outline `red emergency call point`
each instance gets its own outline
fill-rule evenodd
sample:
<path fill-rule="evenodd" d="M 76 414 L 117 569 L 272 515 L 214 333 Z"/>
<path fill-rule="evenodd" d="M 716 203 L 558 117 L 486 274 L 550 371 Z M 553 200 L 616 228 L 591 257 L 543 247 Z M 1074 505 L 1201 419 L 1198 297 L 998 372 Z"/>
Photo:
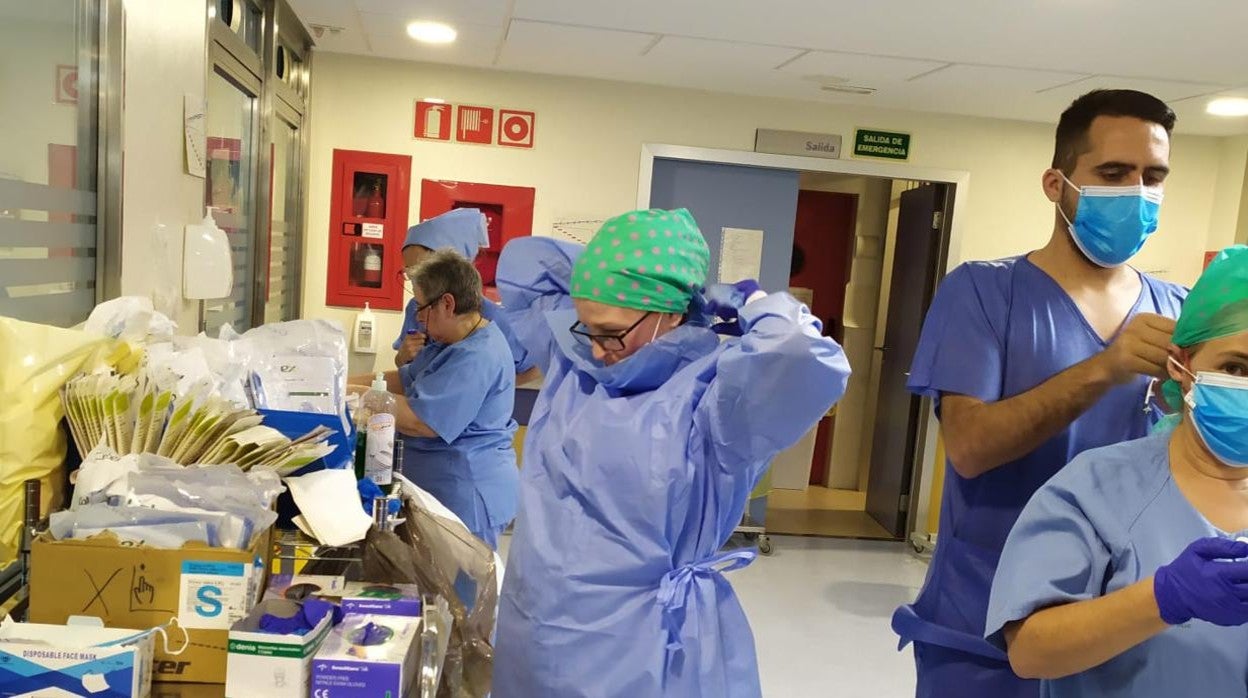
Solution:
<path fill-rule="evenodd" d="M 455 139 L 460 142 L 467 143 L 489 145 L 493 143 L 493 135 L 495 115 L 495 110 L 490 107 L 466 106 L 460 105 L 457 110 L 457 118 Z"/>
<path fill-rule="evenodd" d="M 499 118 L 498 145 L 502 146 L 532 149 L 534 140 L 535 112 L 499 109 Z"/>
<path fill-rule="evenodd" d="M 445 103 L 420 100 L 416 102 L 414 132 L 414 137 L 420 139 L 447 141 L 451 139 L 453 120 L 452 116 L 453 106 Z"/>

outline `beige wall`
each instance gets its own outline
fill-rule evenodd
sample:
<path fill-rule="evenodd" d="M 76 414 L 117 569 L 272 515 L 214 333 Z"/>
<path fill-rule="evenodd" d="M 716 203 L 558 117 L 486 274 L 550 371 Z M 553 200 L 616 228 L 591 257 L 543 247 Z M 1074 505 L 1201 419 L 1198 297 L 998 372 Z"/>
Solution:
<path fill-rule="evenodd" d="M 194 334 L 198 329 L 198 305 L 181 300 L 184 225 L 202 220 L 204 180 L 185 174 L 183 125 L 184 93 L 204 96 L 206 16 L 204 3 L 185 0 L 126 0 L 125 103 L 123 116 L 124 172 L 122 294 L 152 296 L 158 308 L 178 321 L 181 333 Z"/>
<path fill-rule="evenodd" d="M 324 307 L 332 149 L 337 147 L 413 155 L 412 213 L 419 210 L 418 191 L 421 178 L 452 179 L 537 187 L 534 232 L 547 235 L 553 219 L 566 216 L 604 216 L 634 207 L 642 142 L 751 150 L 756 127 L 840 133 L 850 139 L 855 126 L 901 130 L 913 134 L 912 164 L 972 172 L 965 211 L 965 235 L 951 254 L 954 261 L 1005 256 L 1042 245 L 1052 229 L 1053 208 L 1040 191 L 1040 177 L 1051 157 L 1052 127 L 1040 124 L 763 99 L 600 81 L 497 72 L 320 53 L 313 102 L 308 244 L 305 271 L 304 315 L 337 318 L 349 327 L 353 311 Z M 1180 136 L 1175 139 L 1172 176 L 1162 214 L 1162 229 L 1139 258 L 1140 267 L 1177 281 L 1191 282 L 1199 272 L 1203 252 L 1216 224 L 1213 217 L 1220 173 L 1234 169 L 1222 163 L 1225 139 Z M 422 97 L 440 97 L 451 101 L 514 107 L 537 111 L 536 148 L 532 151 L 435 143 L 413 140 L 413 101 Z M 397 335 L 401 321 L 398 313 L 379 314 L 382 335 Z M 378 354 L 379 365 L 390 365 L 391 355 Z M 1225 230 L 1225 217 L 1217 221 L 1218 230 Z"/>
<path fill-rule="evenodd" d="M 1224 139 L 1220 157 L 1213 206 L 1211 213 L 1210 231 L 1206 244 L 1206 250 L 1220 249 L 1236 242 L 1241 230 L 1248 232 L 1248 220 L 1244 220 L 1244 214 L 1248 212 L 1243 196 L 1248 180 L 1245 173 L 1248 166 L 1248 136 Z"/>

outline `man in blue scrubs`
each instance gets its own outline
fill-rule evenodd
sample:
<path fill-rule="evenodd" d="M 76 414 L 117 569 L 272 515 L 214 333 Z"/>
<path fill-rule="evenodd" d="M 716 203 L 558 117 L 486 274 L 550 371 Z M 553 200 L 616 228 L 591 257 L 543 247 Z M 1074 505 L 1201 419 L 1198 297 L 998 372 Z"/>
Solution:
<path fill-rule="evenodd" d="M 904 643 L 914 641 L 918 678 L 917 697 L 1004 698 L 1039 696 L 1039 683 L 1015 677 L 1003 652 L 983 639 L 991 583 L 1007 534 L 1032 494 L 1082 451 L 1147 435 L 1152 419 L 1143 409 L 1150 379 L 1164 376 L 1171 336 L 1185 290 L 1150 277 L 1126 264 L 1156 229 L 1168 163 L 1175 113 L 1153 96 L 1130 90 L 1097 90 L 1076 100 L 1062 115 L 1057 129 L 1054 160 L 1042 179 L 1044 193 L 1055 206 L 1052 235 L 1046 247 L 1016 258 L 964 264 L 948 275 L 933 300 L 911 370 L 909 389 L 934 400 L 948 457 L 937 549 L 924 587 L 915 603 L 897 610 L 892 623 Z"/>

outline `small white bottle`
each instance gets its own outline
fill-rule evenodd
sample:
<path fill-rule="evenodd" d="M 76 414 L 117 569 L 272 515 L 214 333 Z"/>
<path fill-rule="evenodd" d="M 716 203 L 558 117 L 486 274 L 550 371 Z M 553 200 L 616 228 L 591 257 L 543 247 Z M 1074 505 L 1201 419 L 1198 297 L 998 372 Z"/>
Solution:
<path fill-rule="evenodd" d="M 361 415 L 365 422 L 366 449 L 364 467 L 364 476 L 383 489 L 389 488 L 393 481 L 394 461 L 396 397 L 387 390 L 384 374 L 378 372 L 370 389 L 360 399 Z"/>
<path fill-rule="evenodd" d="M 375 317 L 367 301 L 364 310 L 356 315 L 352 337 L 353 348 L 355 352 L 373 354 L 377 353 L 376 335 L 375 331 L 376 327 Z"/>

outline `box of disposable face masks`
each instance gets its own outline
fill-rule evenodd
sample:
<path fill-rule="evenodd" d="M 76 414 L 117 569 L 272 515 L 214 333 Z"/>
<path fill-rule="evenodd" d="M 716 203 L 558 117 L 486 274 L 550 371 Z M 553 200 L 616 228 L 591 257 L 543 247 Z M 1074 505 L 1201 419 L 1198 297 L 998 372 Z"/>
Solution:
<path fill-rule="evenodd" d="M 0 623 L 0 697 L 18 696 L 34 698 L 75 695 L 103 698 L 146 698 L 150 695 L 153 654 L 153 636 L 138 630 L 104 628 L 98 618 L 74 617 L 65 625 L 17 623 L 8 618 Z"/>
<path fill-rule="evenodd" d="M 169 650 L 157 642 L 153 667 L 154 681 L 220 684 L 225 683 L 228 634 L 231 625 L 249 615 L 265 586 L 265 573 L 271 552 L 268 531 L 254 537 L 248 549 L 215 548 L 192 542 L 174 550 L 122 542 L 109 533 L 86 539 L 53 540 L 49 537 L 37 538 L 32 545 L 29 620 L 39 623 L 64 623 L 70 615 L 96 615 L 110 628 L 150 628 L 176 622 L 177 627 L 169 631 Z"/>
<path fill-rule="evenodd" d="M 412 684 L 418 669 L 420 619 L 397 616 L 374 616 L 348 615 L 342 623 L 331 631 L 313 660 L 311 696 L 334 698 L 402 698 Z"/>
<path fill-rule="evenodd" d="M 229 633 L 229 648 L 225 694 L 226 698 L 305 698 L 309 696 L 311 668 L 313 657 L 332 628 L 332 617 L 327 615 L 316 626 L 304 634 L 272 634 L 260 630 L 260 619 L 266 614 L 285 616 L 290 614 L 290 601 L 271 599 L 260 603 L 247 618 L 235 624 Z"/>

